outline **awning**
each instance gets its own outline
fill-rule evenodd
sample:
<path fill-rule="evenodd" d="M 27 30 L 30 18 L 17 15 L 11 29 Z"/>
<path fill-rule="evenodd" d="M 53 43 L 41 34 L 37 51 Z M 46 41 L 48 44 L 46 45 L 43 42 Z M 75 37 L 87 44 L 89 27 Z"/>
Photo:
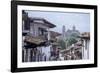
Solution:
<path fill-rule="evenodd" d="M 44 40 L 40 37 L 27 36 L 25 36 L 25 41 L 31 43 L 38 45 L 44 42 L 46 41 Z"/>

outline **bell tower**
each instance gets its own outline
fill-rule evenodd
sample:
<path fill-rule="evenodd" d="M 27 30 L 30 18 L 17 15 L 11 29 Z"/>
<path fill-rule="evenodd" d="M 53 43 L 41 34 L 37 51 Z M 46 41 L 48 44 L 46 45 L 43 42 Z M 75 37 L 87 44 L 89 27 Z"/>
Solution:
<path fill-rule="evenodd" d="M 75 25 L 74 27 L 73 25 L 73 31 L 77 30 L 76 29 Z"/>
<path fill-rule="evenodd" d="M 62 27 L 62 35 L 64 39 L 65 37 L 65 35 L 66 29 L 64 24 Z"/>

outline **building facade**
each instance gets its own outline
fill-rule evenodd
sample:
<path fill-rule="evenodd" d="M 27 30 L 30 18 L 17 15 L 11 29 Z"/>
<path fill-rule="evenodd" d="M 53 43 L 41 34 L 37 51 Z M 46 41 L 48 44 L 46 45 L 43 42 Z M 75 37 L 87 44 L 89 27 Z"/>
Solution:
<path fill-rule="evenodd" d="M 23 51 L 22 60 L 24 62 L 33 62 L 44 61 L 48 61 L 50 60 L 52 48 L 54 48 L 55 43 L 54 45 L 55 42 L 56 44 L 56 36 L 61 35 L 56 32 L 52 31 L 49 30 L 52 28 L 56 27 L 55 25 L 43 18 L 32 17 L 28 17 L 28 12 L 27 14 L 24 10 L 22 13 L 23 17 L 22 15 L 22 23 L 23 21 L 22 26 L 22 34 L 23 40 L 22 38 L 23 42 L 23 46 L 22 53 Z"/>
<path fill-rule="evenodd" d="M 89 32 L 85 32 L 81 34 L 82 44 L 83 42 L 82 53 L 82 58 L 85 59 L 89 59 L 90 54 L 89 56 L 90 48 L 90 33 Z"/>

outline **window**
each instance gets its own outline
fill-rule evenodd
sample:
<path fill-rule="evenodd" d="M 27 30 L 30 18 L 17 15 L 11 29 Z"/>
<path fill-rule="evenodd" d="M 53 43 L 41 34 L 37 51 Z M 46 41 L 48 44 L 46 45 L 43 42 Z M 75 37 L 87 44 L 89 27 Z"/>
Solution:
<path fill-rule="evenodd" d="M 47 30 L 43 29 L 44 28 L 39 28 L 39 35 L 47 35 Z"/>

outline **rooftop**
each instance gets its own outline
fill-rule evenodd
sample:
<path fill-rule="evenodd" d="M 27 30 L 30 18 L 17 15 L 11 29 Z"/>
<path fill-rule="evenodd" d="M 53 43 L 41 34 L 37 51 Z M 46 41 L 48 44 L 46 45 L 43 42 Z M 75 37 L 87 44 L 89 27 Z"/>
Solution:
<path fill-rule="evenodd" d="M 61 33 L 53 31 L 50 31 L 51 36 L 50 34 L 51 37 L 56 37 L 61 35 Z"/>
<path fill-rule="evenodd" d="M 81 34 L 80 37 L 85 39 L 89 39 L 90 37 L 90 32 L 85 32 Z"/>
<path fill-rule="evenodd" d="M 42 24 L 50 28 L 53 28 L 57 26 L 55 25 L 43 18 L 31 17 L 29 17 L 30 21 L 38 24 Z"/>

